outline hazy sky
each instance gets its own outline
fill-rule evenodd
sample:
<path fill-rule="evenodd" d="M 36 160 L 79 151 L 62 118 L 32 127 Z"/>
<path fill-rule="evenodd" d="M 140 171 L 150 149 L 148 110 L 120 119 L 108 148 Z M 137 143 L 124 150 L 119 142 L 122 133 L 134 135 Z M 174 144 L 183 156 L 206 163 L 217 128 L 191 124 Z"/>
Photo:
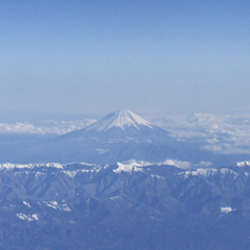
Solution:
<path fill-rule="evenodd" d="M 250 112 L 250 0 L 149 0 L 10 0 L 1 0 L 0 8 L 0 122 L 26 119 L 73 116 L 78 117 L 85 114 L 105 114 L 118 109 L 129 109 L 139 114 L 154 113 L 185 113 L 202 112 L 217 113 Z"/>

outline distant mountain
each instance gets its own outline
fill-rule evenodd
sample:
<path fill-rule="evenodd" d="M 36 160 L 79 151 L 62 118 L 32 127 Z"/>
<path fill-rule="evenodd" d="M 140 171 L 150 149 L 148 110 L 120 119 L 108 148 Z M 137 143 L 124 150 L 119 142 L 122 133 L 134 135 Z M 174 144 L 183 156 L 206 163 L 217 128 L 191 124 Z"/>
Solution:
<path fill-rule="evenodd" d="M 191 250 L 208 250 L 212 249 L 225 250 L 248 250 L 250 245 L 250 201 L 249 197 L 250 183 L 250 162 L 246 161 L 218 168 L 182 169 L 168 165 L 153 165 L 143 162 L 134 162 L 96 165 L 96 164 L 75 163 L 62 165 L 57 163 L 16 165 L 12 164 L 0 164 L 0 249 L 11 249 L 22 250 L 26 249 L 43 250 L 47 249 L 74 250 L 90 249 L 99 250 L 113 249 L 132 250 L 149 250 L 153 249 L 164 250 L 180 249 Z"/>
<path fill-rule="evenodd" d="M 169 135 L 167 131 L 160 128 L 154 125 L 130 111 L 128 110 L 118 110 L 108 115 L 94 123 L 83 129 L 69 133 L 62 138 L 84 140 L 89 139 L 96 139 L 104 141 L 108 141 L 115 140 L 114 142 L 127 142 L 131 141 L 142 142 L 161 142 L 165 140 L 169 140 Z"/>
<path fill-rule="evenodd" d="M 58 162 L 62 163 L 77 162 L 86 162 L 98 164 L 109 164 L 117 162 L 129 161 L 133 159 L 138 161 L 161 162 L 171 159 L 188 162 L 197 166 L 201 162 L 206 162 L 211 163 L 216 166 L 249 159 L 249 154 L 218 154 L 209 150 L 205 150 L 202 143 L 196 140 L 191 140 L 186 141 L 176 140 L 169 134 L 169 132 L 154 125 L 130 111 L 126 110 L 120 110 L 112 113 L 83 129 L 68 133 L 62 136 L 52 135 L 0 135 L 0 163 L 10 162 L 15 163 L 25 163 Z"/>
<path fill-rule="evenodd" d="M 234 164 L 208 168 L 199 168 L 197 162 L 209 166 L 210 162 L 230 162 L 235 155 L 218 155 L 201 149 L 198 143 L 174 141 L 167 132 L 129 111 L 125 110 L 115 112 L 85 128 L 62 136 L 46 137 L 14 137 L 2 138 L 0 145 L 0 160 L 27 164 L 14 164 L 8 163 L 0 164 L 0 249 L 24 250 L 28 249 L 41 250 L 80 250 L 84 249 L 99 250 L 152 250 L 177 250 L 181 249 L 190 250 L 248 250 L 250 245 L 250 161 L 241 161 Z M 159 164 L 169 158 L 168 164 Z M 242 159 L 248 156 L 236 156 Z M 34 165 L 29 162 L 39 162 Z M 185 169 L 179 167 L 183 165 Z"/>
<path fill-rule="evenodd" d="M 95 163 L 113 163 L 119 161 L 134 159 L 139 160 L 162 161 L 167 156 L 171 157 L 175 150 L 171 146 L 172 140 L 168 132 L 154 125 L 130 111 L 126 110 L 120 110 L 110 114 L 87 127 L 83 129 L 71 132 L 52 141 L 48 146 L 48 155 L 50 156 L 50 152 L 54 152 L 51 157 L 46 157 L 47 161 L 55 161 L 64 162 L 81 161 Z"/>
<path fill-rule="evenodd" d="M 128 110 L 119 110 L 110 114 L 86 128 L 85 131 L 95 130 L 96 131 L 106 131 L 114 128 L 118 128 L 124 131 L 126 131 L 130 129 L 131 128 L 137 129 L 139 131 L 144 128 L 146 127 L 152 129 L 153 129 L 153 125 L 149 122 L 140 117 L 132 112 Z"/>
<path fill-rule="evenodd" d="M 54 162 L 66 163 L 71 162 L 86 162 L 98 164 L 107 164 L 131 160 L 157 162 L 163 162 L 167 159 L 175 159 L 179 161 L 186 161 L 196 165 L 202 162 L 211 162 L 216 166 L 249 159 L 249 155 L 228 155 L 216 154 L 213 152 L 202 149 L 202 144 L 196 141 L 177 141 L 170 136 L 169 132 L 154 125 L 130 111 L 124 110 L 114 112 L 85 128 L 60 136 L 54 136 L 10 135 L 0 136 L 0 163 L 8 162 L 21 163 Z"/>

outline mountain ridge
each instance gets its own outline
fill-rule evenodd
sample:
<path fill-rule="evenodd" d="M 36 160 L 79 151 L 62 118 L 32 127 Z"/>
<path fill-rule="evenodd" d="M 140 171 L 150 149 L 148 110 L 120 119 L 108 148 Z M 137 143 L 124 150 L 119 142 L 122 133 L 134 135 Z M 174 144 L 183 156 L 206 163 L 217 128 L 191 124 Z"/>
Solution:
<path fill-rule="evenodd" d="M 125 165 L 120 163 L 112 164 L 91 165 L 83 163 L 75 163 L 60 165 L 48 163 L 32 167 L 28 165 L 8 168 L 0 170 L 0 243 L 0 249 L 12 249 L 21 250 L 28 249 L 41 250 L 50 249 L 71 250 L 91 249 L 100 250 L 104 249 L 143 250 L 157 249 L 162 250 L 183 249 L 190 250 L 211 249 L 212 244 L 213 249 L 232 250 L 240 249 L 249 250 L 250 213 L 249 196 L 248 191 L 250 187 L 250 169 L 239 167 L 231 171 L 226 171 L 227 167 L 222 167 L 216 171 L 209 169 L 187 171 L 168 165 L 148 165 L 143 163 L 139 164 Z"/>

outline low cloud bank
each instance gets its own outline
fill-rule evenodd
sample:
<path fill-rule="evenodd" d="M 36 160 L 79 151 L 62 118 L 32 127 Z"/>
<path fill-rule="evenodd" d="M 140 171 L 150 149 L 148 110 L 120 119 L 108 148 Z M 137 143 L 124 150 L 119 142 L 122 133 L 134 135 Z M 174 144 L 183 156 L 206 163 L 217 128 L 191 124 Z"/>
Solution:
<path fill-rule="evenodd" d="M 0 123 L 0 133 L 5 134 L 59 134 L 57 135 L 65 134 L 72 131 L 81 129 L 89 125 L 94 122 L 96 121 L 92 119 L 86 119 L 82 121 L 63 121 L 59 122 L 55 121 L 47 121 L 43 122 L 42 126 L 36 126 L 32 124 L 28 123 L 23 123 L 19 122 L 8 124 L 10 123 Z"/>
<path fill-rule="evenodd" d="M 178 141 L 197 141 L 202 144 L 201 149 L 223 154 L 250 154 L 250 115 L 245 115 L 237 116 L 205 114 L 199 113 L 200 114 L 184 115 L 168 116 L 161 118 L 153 118 L 149 119 L 152 123 L 161 127 L 169 131 L 171 137 L 175 138 Z M 65 134 L 72 131 L 81 129 L 96 121 L 93 119 L 87 119 L 80 121 L 44 121 L 39 127 L 29 123 L 24 123 L 18 122 L 10 124 L 8 123 L 0 123 L 0 133 L 5 134 L 59 134 L 57 135 Z"/>

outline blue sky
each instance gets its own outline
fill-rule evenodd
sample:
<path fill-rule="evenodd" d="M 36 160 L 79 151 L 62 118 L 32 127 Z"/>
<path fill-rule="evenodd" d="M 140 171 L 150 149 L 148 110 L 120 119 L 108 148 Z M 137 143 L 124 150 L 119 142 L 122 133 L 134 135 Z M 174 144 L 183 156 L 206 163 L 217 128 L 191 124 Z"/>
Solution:
<path fill-rule="evenodd" d="M 129 109 L 139 114 L 171 114 L 200 112 L 205 113 L 250 113 L 250 94 L 250 1 L 219 0 L 215 1 L 181 0 L 170 1 L 92 0 L 53 0 L 2 0 L 0 4 L 0 110 L 3 122 L 9 121 L 51 118 L 79 117 L 91 114 L 105 114 L 117 109 Z"/>

